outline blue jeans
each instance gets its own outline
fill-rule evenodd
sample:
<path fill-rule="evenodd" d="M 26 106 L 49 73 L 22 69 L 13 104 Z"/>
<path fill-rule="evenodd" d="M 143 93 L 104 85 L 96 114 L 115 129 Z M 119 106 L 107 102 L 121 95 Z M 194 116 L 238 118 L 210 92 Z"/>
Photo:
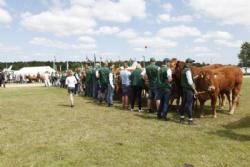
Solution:
<path fill-rule="evenodd" d="M 113 104 L 113 99 L 114 91 L 113 87 L 109 84 L 108 86 L 107 99 L 107 103 L 109 104 Z"/>
<path fill-rule="evenodd" d="M 182 103 L 181 102 L 180 114 L 183 118 L 184 116 L 184 114 L 187 113 L 190 120 L 192 117 L 192 107 L 193 103 L 194 95 L 192 90 L 183 90 Z"/>
<path fill-rule="evenodd" d="M 167 116 L 169 101 L 171 93 L 171 90 L 169 89 L 162 89 L 164 90 L 159 90 L 158 94 L 159 92 L 158 96 L 160 100 L 160 104 L 157 114 L 158 118 L 166 118 Z"/>

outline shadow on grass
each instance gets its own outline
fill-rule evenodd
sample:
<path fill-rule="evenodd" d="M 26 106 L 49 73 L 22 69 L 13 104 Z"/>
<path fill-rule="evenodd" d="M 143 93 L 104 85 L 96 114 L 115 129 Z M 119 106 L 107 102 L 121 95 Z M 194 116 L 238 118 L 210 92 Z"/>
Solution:
<path fill-rule="evenodd" d="M 68 107 L 66 108 L 72 107 L 68 104 L 58 104 L 58 106 L 63 107 Z"/>
<path fill-rule="evenodd" d="M 143 119 L 153 120 L 157 120 L 156 114 L 149 113 L 137 114 L 139 113 L 135 114 L 135 116 L 136 116 Z"/>
<path fill-rule="evenodd" d="M 244 142 L 245 141 L 250 141 L 250 135 L 249 133 L 247 134 L 238 133 L 235 131 L 244 128 L 250 128 L 250 116 L 247 117 L 243 118 L 239 120 L 228 124 L 223 126 L 226 129 L 222 130 L 219 130 L 215 132 L 209 132 L 209 134 L 217 135 L 221 137 L 229 138 L 230 139 Z"/>

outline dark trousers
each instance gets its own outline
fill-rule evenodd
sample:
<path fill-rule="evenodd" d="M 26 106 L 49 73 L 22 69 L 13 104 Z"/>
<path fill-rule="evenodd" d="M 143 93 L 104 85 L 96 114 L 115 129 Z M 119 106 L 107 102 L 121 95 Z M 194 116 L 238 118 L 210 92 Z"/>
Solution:
<path fill-rule="evenodd" d="M 158 118 L 166 118 L 167 116 L 169 101 L 171 93 L 171 90 L 170 89 L 166 89 L 164 90 L 159 90 L 159 93 L 160 105 L 158 110 L 157 113 Z"/>
<path fill-rule="evenodd" d="M 81 83 L 76 83 L 78 84 L 75 84 L 74 94 L 76 95 L 78 92 L 79 94 L 80 84 Z"/>
<path fill-rule="evenodd" d="M 183 90 L 182 101 L 180 111 L 180 115 L 183 117 L 185 113 L 187 113 L 190 120 L 192 117 L 192 107 L 193 103 L 194 95 L 192 90 Z"/>
<path fill-rule="evenodd" d="M 142 87 L 136 86 L 132 86 L 132 91 L 131 106 L 132 110 L 134 107 L 135 101 L 137 96 L 138 100 L 138 105 L 140 110 L 141 110 L 142 104 Z"/>

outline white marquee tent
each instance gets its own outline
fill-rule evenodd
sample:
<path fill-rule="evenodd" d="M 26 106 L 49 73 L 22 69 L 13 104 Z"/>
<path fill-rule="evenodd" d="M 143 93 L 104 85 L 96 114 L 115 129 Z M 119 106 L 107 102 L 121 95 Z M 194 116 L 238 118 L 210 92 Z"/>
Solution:
<path fill-rule="evenodd" d="M 24 67 L 19 70 L 14 72 L 15 75 L 37 75 L 38 73 L 42 75 L 47 71 L 48 72 L 51 74 L 53 72 L 57 72 L 54 69 L 49 66 L 40 66 L 38 67 Z"/>

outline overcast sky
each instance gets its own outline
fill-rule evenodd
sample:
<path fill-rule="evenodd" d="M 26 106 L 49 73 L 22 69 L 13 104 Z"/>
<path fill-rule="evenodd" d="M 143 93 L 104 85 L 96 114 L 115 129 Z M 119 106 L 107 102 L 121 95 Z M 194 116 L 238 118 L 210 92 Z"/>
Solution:
<path fill-rule="evenodd" d="M 54 60 L 54 56 L 57 61 L 74 60 L 84 61 L 87 57 L 91 59 L 95 53 L 98 60 L 102 55 L 103 59 L 122 60 L 131 58 L 141 61 L 144 54 L 148 60 L 152 56 L 161 61 L 165 57 L 183 59 L 190 57 L 200 62 L 230 64 L 234 64 L 238 63 L 237 54 L 239 53 L 242 42 L 250 40 L 250 5 L 249 0 L 135 0 L 0 0 L 0 61 Z"/>

